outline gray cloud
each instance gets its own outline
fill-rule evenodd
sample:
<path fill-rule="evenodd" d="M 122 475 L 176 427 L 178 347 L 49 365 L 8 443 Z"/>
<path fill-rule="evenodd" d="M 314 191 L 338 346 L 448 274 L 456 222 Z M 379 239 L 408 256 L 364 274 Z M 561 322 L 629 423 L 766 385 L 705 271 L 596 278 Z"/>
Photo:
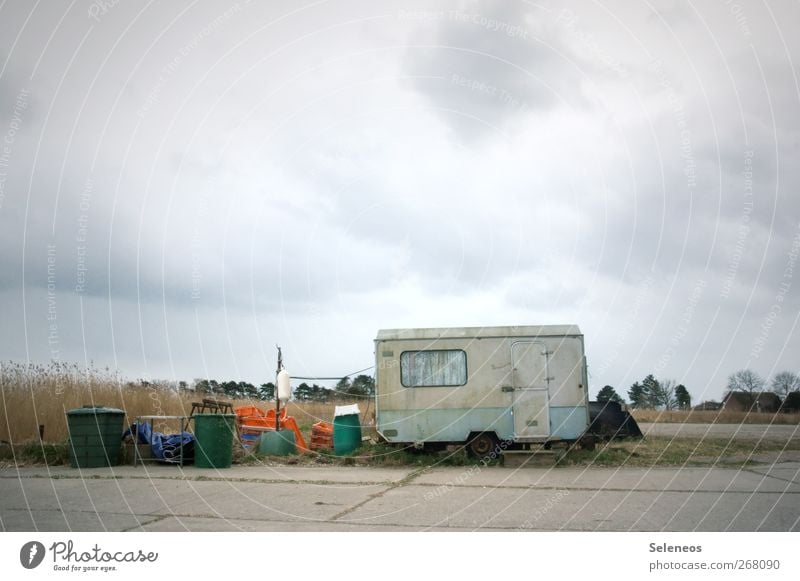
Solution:
<path fill-rule="evenodd" d="M 563 41 L 554 20 L 559 16 L 552 10 L 521 2 L 470 2 L 436 11 L 409 12 L 408 18 L 427 21 L 431 26 L 412 35 L 404 65 L 406 72 L 414 77 L 413 86 L 428 98 L 446 124 L 456 131 L 456 137 L 467 142 L 476 138 L 496 137 L 510 130 L 513 120 L 532 113 L 545 111 L 559 104 L 572 104 L 581 101 L 580 92 L 569 88 L 580 83 L 582 63 Z"/>
<path fill-rule="evenodd" d="M 29 7 L 7 2 L 0 20 L 0 60 L 9 62 L 0 78 L 0 141 L 4 138 L 21 89 L 31 91 L 5 172 L 0 210 L 0 302 L 3 326 L 28 339 L 0 343 L 11 358 L 49 358 L 54 352 L 47 334 L 52 285 L 56 290 L 59 357 L 113 363 L 132 375 L 261 377 L 276 341 L 284 343 L 303 372 L 343 373 L 370 363 L 374 330 L 383 327 L 577 322 L 586 331 L 594 385 L 624 385 L 653 370 L 683 380 L 696 396 L 720 397 L 725 376 L 748 359 L 764 375 L 789 365 L 799 342 L 790 315 L 800 309 L 794 281 L 786 295 L 779 295 L 800 221 L 796 159 L 800 119 L 795 75 L 796 41 L 763 14 L 747 13 L 750 37 L 723 4 L 699 3 L 696 13 L 677 6 L 661 19 L 644 6 L 535 5 L 523 2 L 338 4 L 291 12 L 295 5 L 172 5 L 138 16 L 137 8 L 122 3 L 93 20 L 84 5 L 69 13 L 47 46 L 46 42 L 62 14 L 40 6 L 12 49 Z M 776 303 L 782 307 L 755 356 L 753 350 Z M 782 7 L 778 26 L 792 21 L 796 7 Z"/>

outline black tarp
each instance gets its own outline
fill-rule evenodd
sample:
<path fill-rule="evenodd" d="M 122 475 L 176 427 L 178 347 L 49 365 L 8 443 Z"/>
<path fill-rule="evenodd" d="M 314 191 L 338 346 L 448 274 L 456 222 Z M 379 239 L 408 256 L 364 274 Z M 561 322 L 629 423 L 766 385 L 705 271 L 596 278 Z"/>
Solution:
<path fill-rule="evenodd" d="M 642 437 L 643 435 L 636 421 L 627 411 L 623 411 L 620 404 L 612 401 L 600 402 L 589 402 L 590 422 L 588 433 L 603 439 L 619 439 L 629 437 Z"/>

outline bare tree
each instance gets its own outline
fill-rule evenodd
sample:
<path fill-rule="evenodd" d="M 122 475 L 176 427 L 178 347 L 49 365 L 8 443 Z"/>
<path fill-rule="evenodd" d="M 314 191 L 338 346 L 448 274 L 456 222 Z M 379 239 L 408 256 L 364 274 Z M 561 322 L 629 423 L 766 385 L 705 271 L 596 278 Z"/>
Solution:
<path fill-rule="evenodd" d="M 675 394 L 676 382 L 674 379 L 667 379 L 659 381 L 656 398 L 657 404 L 663 406 L 665 410 L 671 410 L 677 407 L 677 399 Z"/>
<path fill-rule="evenodd" d="M 783 399 L 791 392 L 800 390 L 800 376 L 794 372 L 788 371 L 782 371 L 774 376 L 771 383 L 771 389 Z"/>
<path fill-rule="evenodd" d="M 748 405 L 750 408 L 754 404 L 758 395 L 763 389 L 766 382 L 758 373 L 749 369 L 742 369 L 729 376 L 727 387 L 728 392 L 738 391 L 747 394 L 749 400 Z"/>

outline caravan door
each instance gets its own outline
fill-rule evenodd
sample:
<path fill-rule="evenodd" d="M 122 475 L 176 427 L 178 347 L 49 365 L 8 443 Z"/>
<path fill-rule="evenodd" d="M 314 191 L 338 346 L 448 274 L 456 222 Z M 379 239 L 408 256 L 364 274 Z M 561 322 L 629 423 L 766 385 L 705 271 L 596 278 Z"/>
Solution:
<path fill-rule="evenodd" d="M 511 348 L 513 395 L 513 411 L 515 439 L 519 440 L 545 438 L 550 433 L 548 399 L 549 395 L 548 376 L 548 353 L 544 343 L 532 341 L 520 341 L 512 343 Z"/>

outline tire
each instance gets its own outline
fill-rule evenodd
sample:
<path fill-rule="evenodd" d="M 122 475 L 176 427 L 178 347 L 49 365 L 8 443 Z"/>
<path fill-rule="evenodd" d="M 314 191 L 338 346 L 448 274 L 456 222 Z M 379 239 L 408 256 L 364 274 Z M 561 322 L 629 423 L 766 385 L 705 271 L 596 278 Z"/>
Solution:
<path fill-rule="evenodd" d="M 579 447 L 583 450 L 590 451 L 594 451 L 596 446 L 596 439 L 592 436 L 583 436 L 578 443 Z"/>
<path fill-rule="evenodd" d="M 483 432 L 481 433 L 474 433 L 470 435 L 465 447 L 469 456 L 473 458 L 484 459 L 496 459 L 500 456 L 497 451 L 499 443 L 499 440 L 494 432 Z"/>

